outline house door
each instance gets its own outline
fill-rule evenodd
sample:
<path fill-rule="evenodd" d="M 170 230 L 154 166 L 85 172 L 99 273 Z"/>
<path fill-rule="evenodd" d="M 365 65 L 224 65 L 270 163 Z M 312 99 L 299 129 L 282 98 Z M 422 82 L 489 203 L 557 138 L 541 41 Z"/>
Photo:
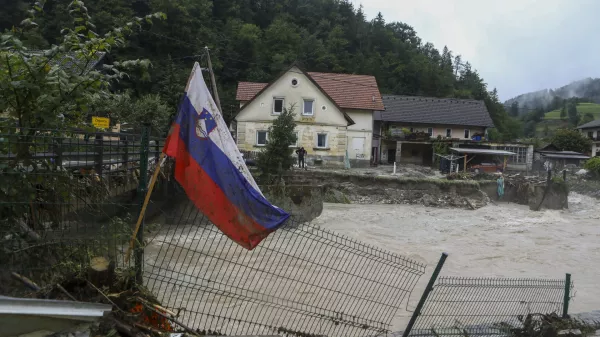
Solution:
<path fill-rule="evenodd" d="M 353 137 L 352 140 L 352 149 L 355 155 L 355 159 L 365 159 L 364 147 L 365 143 L 365 138 L 363 137 Z"/>
<path fill-rule="evenodd" d="M 396 149 L 388 149 L 388 163 L 391 164 L 395 162 L 396 160 Z"/>

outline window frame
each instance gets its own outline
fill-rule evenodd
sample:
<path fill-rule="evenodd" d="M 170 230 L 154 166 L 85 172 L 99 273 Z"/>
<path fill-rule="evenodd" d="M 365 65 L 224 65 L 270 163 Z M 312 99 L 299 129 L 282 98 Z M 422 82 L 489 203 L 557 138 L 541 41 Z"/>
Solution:
<path fill-rule="evenodd" d="M 315 99 L 307 98 L 303 98 L 303 106 L 302 115 L 305 116 L 314 116 L 315 112 Z M 305 109 L 306 103 L 306 101 L 311 101 L 312 103 L 312 109 L 311 113 L 306 113 Z"/>
<path fill-rule="evenodd" d="M 299 132 L 297 131 L 294 132 L 296 136 L 296 142 L 294 144 L 290 144 L 289 147 L 292 148 L 297 148 L 298 146 L 299 136 Z"/>
<path fill-rule="evenodd" d="M 432 136 L 433 138 L 433 129 L 434 128 L 431 127 L 427 128 L 427 132 L 431 138 Z"/>
<path fill-rule="evenodd" d="M 464 139 L 471 139 L 471 134 L 470 129 L 464 129 L 464 137 L 465 135 Z"/>
<path fill-rule="evenodd" d="M 317 132 L 317 137 L 315 147 L 318 149 L 327 149 L 329 144 L 328 143 L 328 133 L 324 132 Z M 319 146 L 319 137 L 320 135 L 324 135 L 325 137 L 325 145 L 322 147 Z"/>
<path fill-rule="evenodd" d="M 255 146 L 259 146 L 262 147 L 267 145 L 269 137 L 268 133 L 269 134 L 268 130 L 257 130 L 256 133 Z M 259 133 L 260 133 L 263 132 L 265 133 L 265 143 L 263 144 L 259 144 Z"/>
<path fill-rule="evenodd" d="M 283 111 L 285 108 L 285 98 L 283 97 L 274 96 L 273 98 L 272 109 L 272 115 L 280 115 Z M 281 108 L 281 112 L 276 112 L 275 109 L 276 103 L 274 102 L 278 100 L 281 100 L 282 102 Z"/>
<path fill-rule="evenodd" d="M 446 137 L 448 138 L 452 138 L 452 128 L 446 128 Z"/>

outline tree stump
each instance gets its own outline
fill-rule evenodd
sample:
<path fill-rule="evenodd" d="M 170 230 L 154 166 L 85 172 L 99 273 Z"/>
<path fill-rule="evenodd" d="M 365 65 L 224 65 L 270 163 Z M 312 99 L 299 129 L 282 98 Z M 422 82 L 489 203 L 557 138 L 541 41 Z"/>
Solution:
<path fill-rule="evenodd" d="M 88 280 L 93 284 L 98 287 L 108 286 L 112 284 L 114 280 L 114 275 L 115 267 L 114 263 L 103 257 L 95 257 L 91 259 L 90 265 L 88 269 Z"/>

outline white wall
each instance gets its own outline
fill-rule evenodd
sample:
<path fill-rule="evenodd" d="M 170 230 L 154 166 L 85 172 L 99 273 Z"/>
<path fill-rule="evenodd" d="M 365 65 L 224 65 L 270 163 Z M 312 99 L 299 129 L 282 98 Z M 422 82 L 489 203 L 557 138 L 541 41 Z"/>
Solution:
<path fill-rule="evenodd" d="M 251 121 L 255 122 L 264 121 L 271 121 L 278 117 L 273 112 L 273 98 L 282 96 L 285 100 L 285 107 L 289 108 L 291 103 L 295 105 L 296 121 L 305 123 L 347 127 L 347 122 L 342 113 L 336 108 L 335 104 L 324 95 L 319 88 L 312 83 L 298 68 L 294 67 L 282 76 L 259 96 L 252 101 L 246 104 L 244 108 L 236 117 L 236 121 L 241 122 Z M 304 99 L 314 99 L 314 116 L 302 116 Z M 292 79 L 298 79 L 297 87 L 292 85 Z"/>

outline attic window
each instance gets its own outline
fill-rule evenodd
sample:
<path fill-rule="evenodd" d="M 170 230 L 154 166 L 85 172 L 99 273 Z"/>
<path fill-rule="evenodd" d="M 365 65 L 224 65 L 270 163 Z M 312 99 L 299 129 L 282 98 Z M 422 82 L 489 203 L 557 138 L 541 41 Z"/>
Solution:
<path fill-rule="evenodd" d="M 292 78 L 291 83 L 292 87 L 297 87 L 299 82 L 297 78 Z"/>

